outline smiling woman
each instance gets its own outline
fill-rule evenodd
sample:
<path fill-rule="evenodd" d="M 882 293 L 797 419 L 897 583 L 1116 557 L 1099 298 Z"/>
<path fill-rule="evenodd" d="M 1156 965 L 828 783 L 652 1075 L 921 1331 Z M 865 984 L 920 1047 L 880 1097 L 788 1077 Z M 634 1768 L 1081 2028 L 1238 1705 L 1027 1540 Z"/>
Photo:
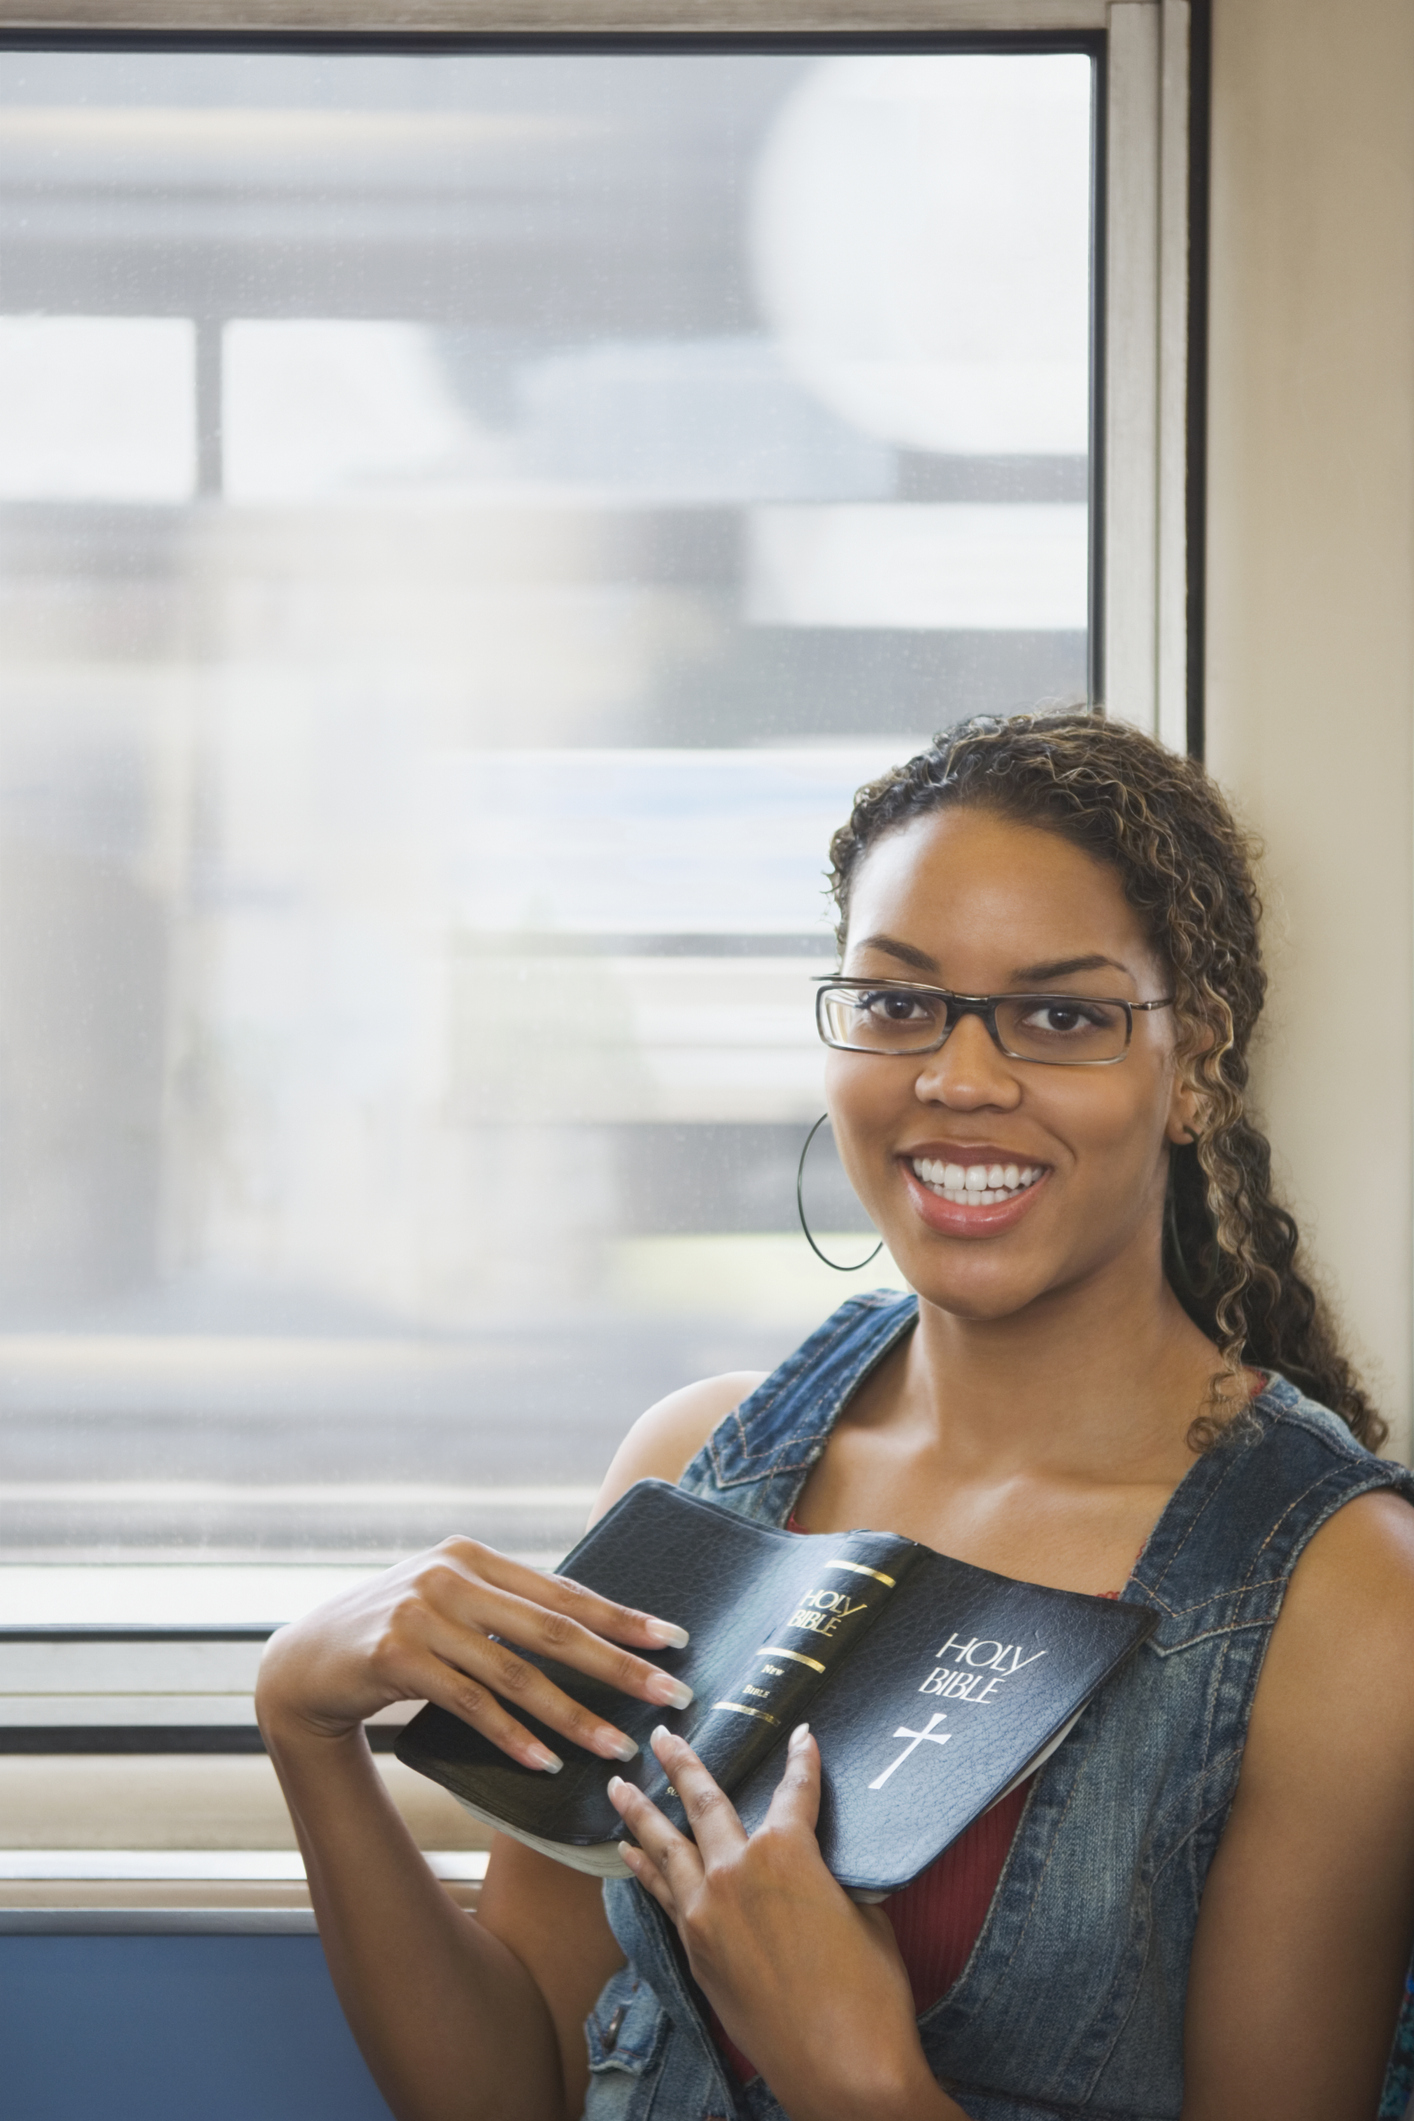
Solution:
<path fill-rule="evenodd" d="M 1296 1259 L 1296 1226 L 1270 1196 L 1267 1143 L 1245 1111 L 1247 1048 L 1264 994 L 1250 851 L 1204 770 L 1127 727 L 1075 713 L 968 724 L 861 792 L 832 849 L 843 968 L 821 987 L 829 1110 L 846 1171 L 914 1293 L 855 1297 L 769 1378 L 739 1371 L 684 1388 L 644 1415 L 609 1468 L 599 1508 L 650 1476 L 791 1531 L 883 1527 L 1009 1577 L 1127 1599 L 1158 1615 L 1153 1635 L 1037 1771 L 881 1909 L 854 1906 L 826 1870 L 815 1836 L 822 1763 L 806 1726 L 784 1741 L 771 1816 L 750 1836 L 683 1736 L 660 1726 L 652 1741 L 692 1824 L 682 1835 L 628 1779 L 610 1780 L 633 1877 L 604 1886 L 510 1841 L 494 1849 L 477 1925 L 450 1911 L 382 1795 L 359 1724 L 398 1698 L 430 1698 L 463 1717 L 532 1774 L 562 1765 L 519 1717 L 609 1763 L 635 1751 L 516 1654 L 536 1650 L 683 1716 L 654 1654 L 674 1638 L 672 1618 L 629 1612 L 467 1541 L 452 1541 L 288 1628 L 268 1650 L 257 1706 L 299 1830 L 331 1966 L 355 2031 L 396 2113 L 413 2121 L 729 2115 L 752 2121 L 1071 2121 L 1366 2121 L 1375 2108 L 1414 1926 L 1414 1694 L 1405 1649 L 1414 1620 L 1414 1477 L 1367 1450 L 1382 1432 Z"/>
<path fill-rule="evenodd" d="M 841 948 L 871 962 L 937 972 L 936 959 L 903 938 L 879 932 L 856 903 L 859 888 L 885 889 L 891 872 L 911 879 L 918 864 L 888 848 L 889 840 L 932 819 L 934 880 L 959 928 L 992 936 L 1011 903 L 1003 876 L 976 909 L 980 930 L 964 919 L 960 887 L 977 892 L 987 870 L 949 860 L 941 814 L 962 809 L 974 830 L 1004 834 L 991 850 L 993 867 L 1008 867 L 1007 824 L 1032 829 L 1023 875 L 1047 874 L 1059 932 L 1089 920 L 1097 937 L 1114 924 L 1113 881 L 1122 877 L 1128 928 L 1111 949 L 1009 967 L 1012 988 L 1044 980 L 1066 986 L 1062 1001 L 1094 1010 L 1092 974 L 1118 974 L 1128 1037 L 1089 1049 L 1083 1058 L 1121 1059 L 1129 1050 L 1134 1012 L 1165 1014 L 1141 1039 L 1140 1051 L 1167 1050 L 1190 1095 L 1191 1113 L 1171 1139 L 1165 1177 L 1164 1265 L 1185 1306 L 1234 1368 L 1242 1358 L 1280 1370 L 1342 1414 L 1361 1441 L 1377 1448 L 1387 1433 L 1341 1354 L 1322 1304 L 1295 1270 L 1297 1226 L 1271 1195 L 1269 1145 L 1245 1110 L 1249 1046 L 1267 991 L 1258 938 L 1260 910 L 1251 848 L 1202 770 L 1115 726 L 1101 734 L 1087 717 L 1017 718 L 1004 725 L 981 723 L 862 790 L 850 820 L 831 843 Z M 1034 1037 L 1036 996 L 996 997 L 1003 1011 L 1022 1009 Z M 1035 1045 L 1011 1043 L 1013 1058 L 1046 1059 Z M 1137 999 L 1139 980 L 1169 989 L 1161 998 Z M 993 1006 L 993 1041 L 1006 1052 Z M 884 859 L 863 860 L 882 838 Z"/>
<path fill-rule="evenodd" d="M 832 1053 L 827 1080 L 842 1155 L 856 1190 L 901 1252 L 899 1263 L 921 1292 L 974 1316 L 1011 1316 L 1061 1276 L 1074 1277 L 1077 1231 L 1116 1251 L 1126 1249 L 1164 1184 L 1169 1148 L 1191 1125 L 1174 1076 L 1172 1025 L 1144 1020 L 1135 1045 L 1128 1038 L 1128 1011 L 1163 985 L 1163 974 L 1137 916 L 1116 892 L 1112 874 L 1057 835 L 971 807 L 949 806 L 894 825 L 872 851 L 851 891 L 851 919 L 864 934 L 847 940 L 846 964 L 862 974 L 926 954 L 972 988 L 1002 979 L 1019 985 L 1038 975 L 1071 982 L 1068 995 L 1003 997 L 977 1005 L 908 1069 Z M 970 1176 L 1014 1165 L 1039 1174 L 999 1202 Z M 1013 1232 L 1007 1247 L 930 1244 L 936 1236 L 964 1239 Z M 1097 972 L 1129 994 L 1114 1004 L 1089 999 Z M 946 1176 L 941 1197 L 916 1166 L 942 1161 Z M 963 1170 L 963 1199 L 947 1199 L 947 1167 Z M 1117 1075 L 1094 1073 L 1095 1061 L 1126 1063 Z"/>

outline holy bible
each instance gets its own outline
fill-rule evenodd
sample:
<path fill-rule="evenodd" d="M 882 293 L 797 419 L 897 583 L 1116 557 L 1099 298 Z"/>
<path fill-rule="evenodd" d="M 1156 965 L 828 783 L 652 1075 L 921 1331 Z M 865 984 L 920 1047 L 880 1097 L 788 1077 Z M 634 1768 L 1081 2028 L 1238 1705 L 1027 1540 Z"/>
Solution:
<path fill-rule="evenodd" d="M 410 1721 L 395 1750 L 403 1762 L 445 1786 L 478 1818 L 574 1868 L 604 1876 L 629 1876 L 619 1845 L 627 1831 L 606 1794 L 613 1773 L 639 1784 L 681 1829 L 684 1815 L 647 1742 L 659 1722 L 687 1737 L 751 1830 L 766 1814 L 793 1726 L 808 1719 L 822 1755 L 821 1850 L 834 1876 L 859 1899 L 884 1898 L 920 1874 L 971 1822 L 1032 1772 L 1059 1745 L 1096 1691 L 1154 1628 L 1156 1616 L 1137 1605 L 1031 1585 L 960 1562 L 900 1536 L 870 1531 L 801 1535 L 766 1526 L 655 1480 L 633 1486 L 564 1560 L 560 1572 L 606 1596 L 688 1628 L 689 1647 L 657 1658 L 695 1691 L 692 1705 L 677 1713 L 642 1703 L 563 1665 L 532 1657 L 565 1692 L 640 1742 L 638 1759 L 622 1765 L 579 1750 L 529 1716 L 523 1723 L 566 1761 L 557 1775 L 517 1764 L 456 1717 L 431 1705 Z"/>

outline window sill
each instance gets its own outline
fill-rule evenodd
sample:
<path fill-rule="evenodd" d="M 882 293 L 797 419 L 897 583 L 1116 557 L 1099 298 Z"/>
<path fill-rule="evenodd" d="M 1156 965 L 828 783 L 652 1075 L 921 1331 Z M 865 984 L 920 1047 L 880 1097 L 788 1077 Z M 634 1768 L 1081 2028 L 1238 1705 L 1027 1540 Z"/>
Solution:
<path fill-rule="evenodd" d="M 287 1850 L 0 1849 L 0 1917 L 25 1910 L 104 1911 L 244 1910 L 248 1912 L 310 1909 L 310 1902 L 299 1852 Z M 474 1910 L 488 1859 L 484 1851 L 426 1851 L 426 1859 L 457 1905 Z"/>

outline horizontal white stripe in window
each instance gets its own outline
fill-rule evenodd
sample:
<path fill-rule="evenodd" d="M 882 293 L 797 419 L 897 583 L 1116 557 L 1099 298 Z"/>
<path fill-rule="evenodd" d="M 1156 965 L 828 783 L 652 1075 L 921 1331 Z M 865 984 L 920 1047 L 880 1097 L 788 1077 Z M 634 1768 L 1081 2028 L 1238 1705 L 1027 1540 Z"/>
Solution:
<path fill-rule="evenodd" d="M 1088 624 L 1088 511 L 1082 504 L 921 503 L 759 507 L 749 512 L 746 616 L 752 623 L 797 627 L 988 631 L 1080 631 Z"/>

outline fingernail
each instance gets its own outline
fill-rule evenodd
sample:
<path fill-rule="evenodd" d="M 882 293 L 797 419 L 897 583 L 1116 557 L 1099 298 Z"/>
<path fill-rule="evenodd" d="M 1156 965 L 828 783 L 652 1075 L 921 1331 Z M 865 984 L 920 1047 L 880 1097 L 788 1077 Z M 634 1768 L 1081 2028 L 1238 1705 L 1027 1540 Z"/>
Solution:
<path fill-rule="evenodd" d="M 645 1690 L 648 1698 L 658 1704 L 678 1710 L 686 1708 L 694 1699 L 693 1689 L 669 1673 L 655 1673 L 648 1683 Z"/>
<path fill-rule="evenodd" d="M 654 1744 L 661 1740 L 667 1739 L 674 1736 L 665 1725 L 660 1724 L 654 1728 L 651 1734 L 651 1739 Z"/>
<path fill-rule="evenodd" d="M 690 1639 L 688 1631 L 678 1626 L 656 1619 L 649 1622 L 646 1631 L 651 1641 L 658 1646 L 682 1649 L 687 1647 Z"/>
<path fill-rule="evenodd" d="M 525 1758 L 529 1764 L 539 1770 L 549 1773 L 559 1773 L 564 1765 L 563 1760 L 544 1746 L 532 1743 L 526 1750 Z"/>
<path fill-rule="evenodd" d="M 638 1756 L 639 1747 L 632 1739 L 608 1726 L 599 1726 L 594 1737 L 594 1746 L 602 1755 L 628 1761 Z"/>
<path fill-rule="evenodd" d="M 799 1751 L 808 1740 L 810 1733 L 810 1727 L 808 1722 L 802 1722 L 792 1731 L 789 1742 L 789 1751 L 794 1752 Z"/>
<path fill-rule="evenodd" d="M 622 1791 L 627 1786 L 621 1777 L 615 1775 L 609 1779 L 606 1788 L 611 1800 L 615 1798 L 618 1792 Z"/>

